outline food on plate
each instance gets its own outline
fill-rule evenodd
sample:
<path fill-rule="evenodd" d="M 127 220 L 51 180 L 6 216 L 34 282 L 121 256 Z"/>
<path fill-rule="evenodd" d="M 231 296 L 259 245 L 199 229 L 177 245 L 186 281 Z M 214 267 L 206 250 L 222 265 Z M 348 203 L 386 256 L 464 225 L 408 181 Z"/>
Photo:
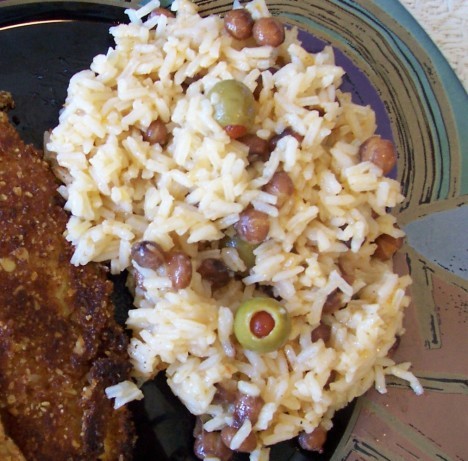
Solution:
<path fill-rule="evenodd" d="M 303 449 L 321 451 L 335 412 L 374 385 L 384 393 L 386 374 L 406 379 L 418 394 L 423 391 L 407 364 L 397 364 L 386 355 L 402 332 L 403 311 L 410 301 L 405 292 L 411 280 L 393 272 L 392 258 L 404 234 L 388 210 L 403 202 L 399 182 L 387 176 L 397 160 L 392 142 L 377 137 L 373 109 L 358 105 L 339 89 L 345 71 L 335 64 L 331 46 L 312 54 L 301 47 L 295 28 L 285 28 L 259 0 L 238 7 L 223 19 L 217 16 L 199 17 L 195 4 L 182 0 L 172 3 L 172 15 L 161 14 L 159 2 L 153 0 L 138 10 L 127 10 L 131 22 L 111 28 L 116 46 L 94 58 L 90 68 L 73 76 L 58 126 L 53 129 L 46 147 L 64 184 L 60 189 L 71 215 L 65 236 L 76 247 L 71 261 L 78 265 L 107 260 L 113 273 L 129 270 L 128 287 L 133 291 L 135 308 L 130 310 L 127 325 L 133 336 L 128 350 L 133 364 L 133 379 L 106 389 L 118 407 L 136 396 L 139 386 L 164 371 L 171 389 L 197 418 L 194 451 L 199 458 L 214 457 L 229 459 L 234 451 L 249 452 L 252 460 L 267 459 L 270 445 L 298 436 Z M 161 137 L 147 135 L 155 122 L 164 126 Z"/>
<path fill-rule="evenodd" d="M 3 461 L 25 461 L 25 459 L 21 452 L 15 443 L 5 434 L 3 426 L 0 419 L 0 458 Z"/>
<path fill-rule="evenodd" d="M 15 107 L 15 103 L 10 92 L 0 90 L 0 111 L 7 111 Z"/>
<path fill-rule="evenodd" d="M 242 303 L 235 312 L 234 325 L 233 331 L 237 340 L 243 348 L 257 352 L 262 353 L 275 351 L 283 346 L 290 334 L 291 326 L 288 312 L 281 306 L 279 302 L 272 298 L 254 297 Z"/>
<path fill-rule="evenodd" d="M 95 263 L 79 267 L 71 265 L 72 248 L 63 236 L 68 217 L 61 205 L 62 200 L 56 191 L 58 182 L 39 151 L 23 143 L 4 112 L 0 112 L 0 351 L 0 417 L 6 433 L 17 446 L 27 460 L 100 459 L 104 460 L 131 459 L 134 435 L 130 412 L 127 408 L 115 410 L 105 394 L 105 388 L 128 378 L 130 369 L 126 350 L 128 342 L 123 330 L 115 323 L 113 306 L 110 299 L 111 285 L 103 268 Z"/>
<path fill-rule="evenodd" d="M 255 115 L 254 101 L 254 97 L 250 89 L 241 82 L 233 79 L 223 80 L 214 85 L 208 94 L 209 99 L 212 103 L 214 111 L 213 117 L 225 130 L 230 137 L 234 139 L 238 138 L 247 133 L 249 127 L 253 124 Z"/>

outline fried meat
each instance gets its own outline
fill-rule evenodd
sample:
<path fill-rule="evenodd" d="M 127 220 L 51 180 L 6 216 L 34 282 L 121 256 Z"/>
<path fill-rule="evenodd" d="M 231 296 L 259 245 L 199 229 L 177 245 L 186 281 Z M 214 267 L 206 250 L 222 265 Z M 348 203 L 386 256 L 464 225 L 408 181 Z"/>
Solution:
<path fill-rule="evenodd" d="M 112 287 L 103 268 L 95 263 L 78 268 L 69 263 L 73 251 L 63 235 L 68 217 L 62 208 L 55 177 L 39 151 L 23 143 L 4 113 L 0 111 L 0 413 L 6 433 L 17 445 L 27 460 L 131 460 L 134 433 L 128 408 L 114 409 L 111 401 L 106 398 L 104 389 L 128 378 L 130 370 L 126 352 L 127 339 L 123 331 L 115 322 L 110 295 Z"/>
<path fill-rule="evenodd" d="M 13 441 L 5 434 L 3 426 L 0 420 L 0 459 L 3 461 L 26 461 L 19 449 Z"/>

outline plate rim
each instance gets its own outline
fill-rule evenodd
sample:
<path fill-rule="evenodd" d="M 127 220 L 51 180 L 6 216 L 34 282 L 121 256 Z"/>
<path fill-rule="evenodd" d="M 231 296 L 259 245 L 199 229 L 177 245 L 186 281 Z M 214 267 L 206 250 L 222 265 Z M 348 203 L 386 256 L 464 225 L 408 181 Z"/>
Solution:
<path fill-rule="evenodd" d="M 398 8 L 384 9 L 381 5 L 385 4 L 385 0 L 372 0 L 373 4 L 378 6 L 388 17 L 391 21 L 395 21 L 396 26 L 401 27 L 405 24 L 412 24 L 411 33 L 417 37 L 421 37 L 420 47 L 424 53 L 428 56 L 437 72 L 434 79 L 444 83 L 442 89 L 447 99 L 449 108 L 453 114 L 453 119 L 457 127 L 461 158 L 463 162 L 468 162 L 468 130 L 463 130 L 463 119 L 460 115 L 468 97 L 463 87 L 462 83 L 440 50 L 434 43 L 430 37 L 405 8 L 398 2 L 393 2 Z M 137 6 L 134 2 L 121 2 L 113 0 L 96 0 L 66 1 L 46 0 L 42 1 L 32 0 L 7 0 L 0 3 L 0 13 L 4 8 L 15 7 L 30 7 L 35 4 L 47 5 L 60 4 L 64 6 L 68 6 L 72 4 L 82 4 L 91 8 L 95 6 L 106 6 L 124 9 L 125 8 Z M 396 14 L 402 14 L 405 21 L 401 24 L 397 24 Z M 431 75 L 425 74 L 427 81 L 431 83 Z M 353 3 L 362 4 L 366 3 L 363 0 L 359 0 Z M 0 33 L 2 30 L 2 22 L 3 18 L 0 17 Z M 352 431 L 351 420 L 348 424 L 348 429 Z M 351 2 L 345 0 L 346 4 Z M 462 176 L 462 183 L 468 181 L 464 181 Z"/>

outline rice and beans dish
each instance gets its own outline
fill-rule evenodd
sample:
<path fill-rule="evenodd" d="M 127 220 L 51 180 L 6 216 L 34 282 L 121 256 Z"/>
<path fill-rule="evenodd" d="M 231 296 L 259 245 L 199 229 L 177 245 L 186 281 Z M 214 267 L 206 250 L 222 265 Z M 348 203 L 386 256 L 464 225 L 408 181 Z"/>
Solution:
<path fill-rule="evenodd" d="M 259 0 L 237 7 L 223 17 L 199 17 L 196 6 L 186 0 L 175 0 L 170 11 L 162 9 L 156 0 L 137 10 L 128 10 L 130 22 L 110 28 L 116 46 L 94 58 L 90 68 L 72 77 L 65 106 L 47 144 L 70 215 L 66 236 L 75 247 L 72 263 L 109 262 L 112 273 L 128 270 L 128 285 L 134 296 L 135 309 L 130 310 L 126 326 L 133 332 L 129 352 L 133 367 L 133 379 L 106 389 L 117 407 L 142 396 L 139 386 L 164 371 L 171 390 L 197 418 L 194 450 L 199 458 L 229 459 L 234 451 L 249 452 L 252 460 L 268 459 L 269 446 L 297 436 L 303 449 L 321 451 L 335 412 L 374 385 L 384 393 L 386 374 L 406 379 L 417 394 L 423 391 L 407 364 L 396 364 L 388 355 L 401 333 L 410 277 L 394 274 L 391 257 L 402 245 L 404 234 L 388 211 L 403 201 L 399 183 L 388 177 L 398 158 L 392 143 L 375 135 L 376 125 L 373 109 L 352 103 L 350 95 L 339 90 L 344 70 L 335 64 L 331 46 L 311 55 L 300 45 L 295 28 L 285 28 Z"/>

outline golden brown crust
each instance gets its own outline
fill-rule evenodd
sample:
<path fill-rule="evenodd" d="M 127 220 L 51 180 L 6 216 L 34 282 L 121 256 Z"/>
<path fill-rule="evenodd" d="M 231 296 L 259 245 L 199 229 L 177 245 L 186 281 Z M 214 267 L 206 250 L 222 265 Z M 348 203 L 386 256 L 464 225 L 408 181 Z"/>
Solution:
<path fill-rule="evenodd" d="M 25 146 L 4 113 L 0 112 L 0 407 L 6 431 L 21 449 L 28 460 L 131 460 L 133 433 L 129 412 L 125 407 L 115 411 L 103 392 L 105 388 L 127 378 L 130 370 L 126 354 L 127 340 L 121 328 L 115 323 L 110 295 L 112 288 L 103 268 L 94 264 L 78 268 L 70 264 L 72 249 L 63 236 L 68 217 L 61 207 L 55 179 L 41 153 L 30 146 Z"/>
<path fill-rule="evenodd" d="M 0 420 L 0 459 L 3 461 L 26 461 L 23 455 L 19 449 L 13 441 L 5 434 L 3 426 Z"/>
<path fill-rule="evenodd" d="M 0 91 L 0 111 L 6 111 L 15 107 L 15 104 L 13 99 L 11 93 L 10 93 L 6 91 Z"/>

